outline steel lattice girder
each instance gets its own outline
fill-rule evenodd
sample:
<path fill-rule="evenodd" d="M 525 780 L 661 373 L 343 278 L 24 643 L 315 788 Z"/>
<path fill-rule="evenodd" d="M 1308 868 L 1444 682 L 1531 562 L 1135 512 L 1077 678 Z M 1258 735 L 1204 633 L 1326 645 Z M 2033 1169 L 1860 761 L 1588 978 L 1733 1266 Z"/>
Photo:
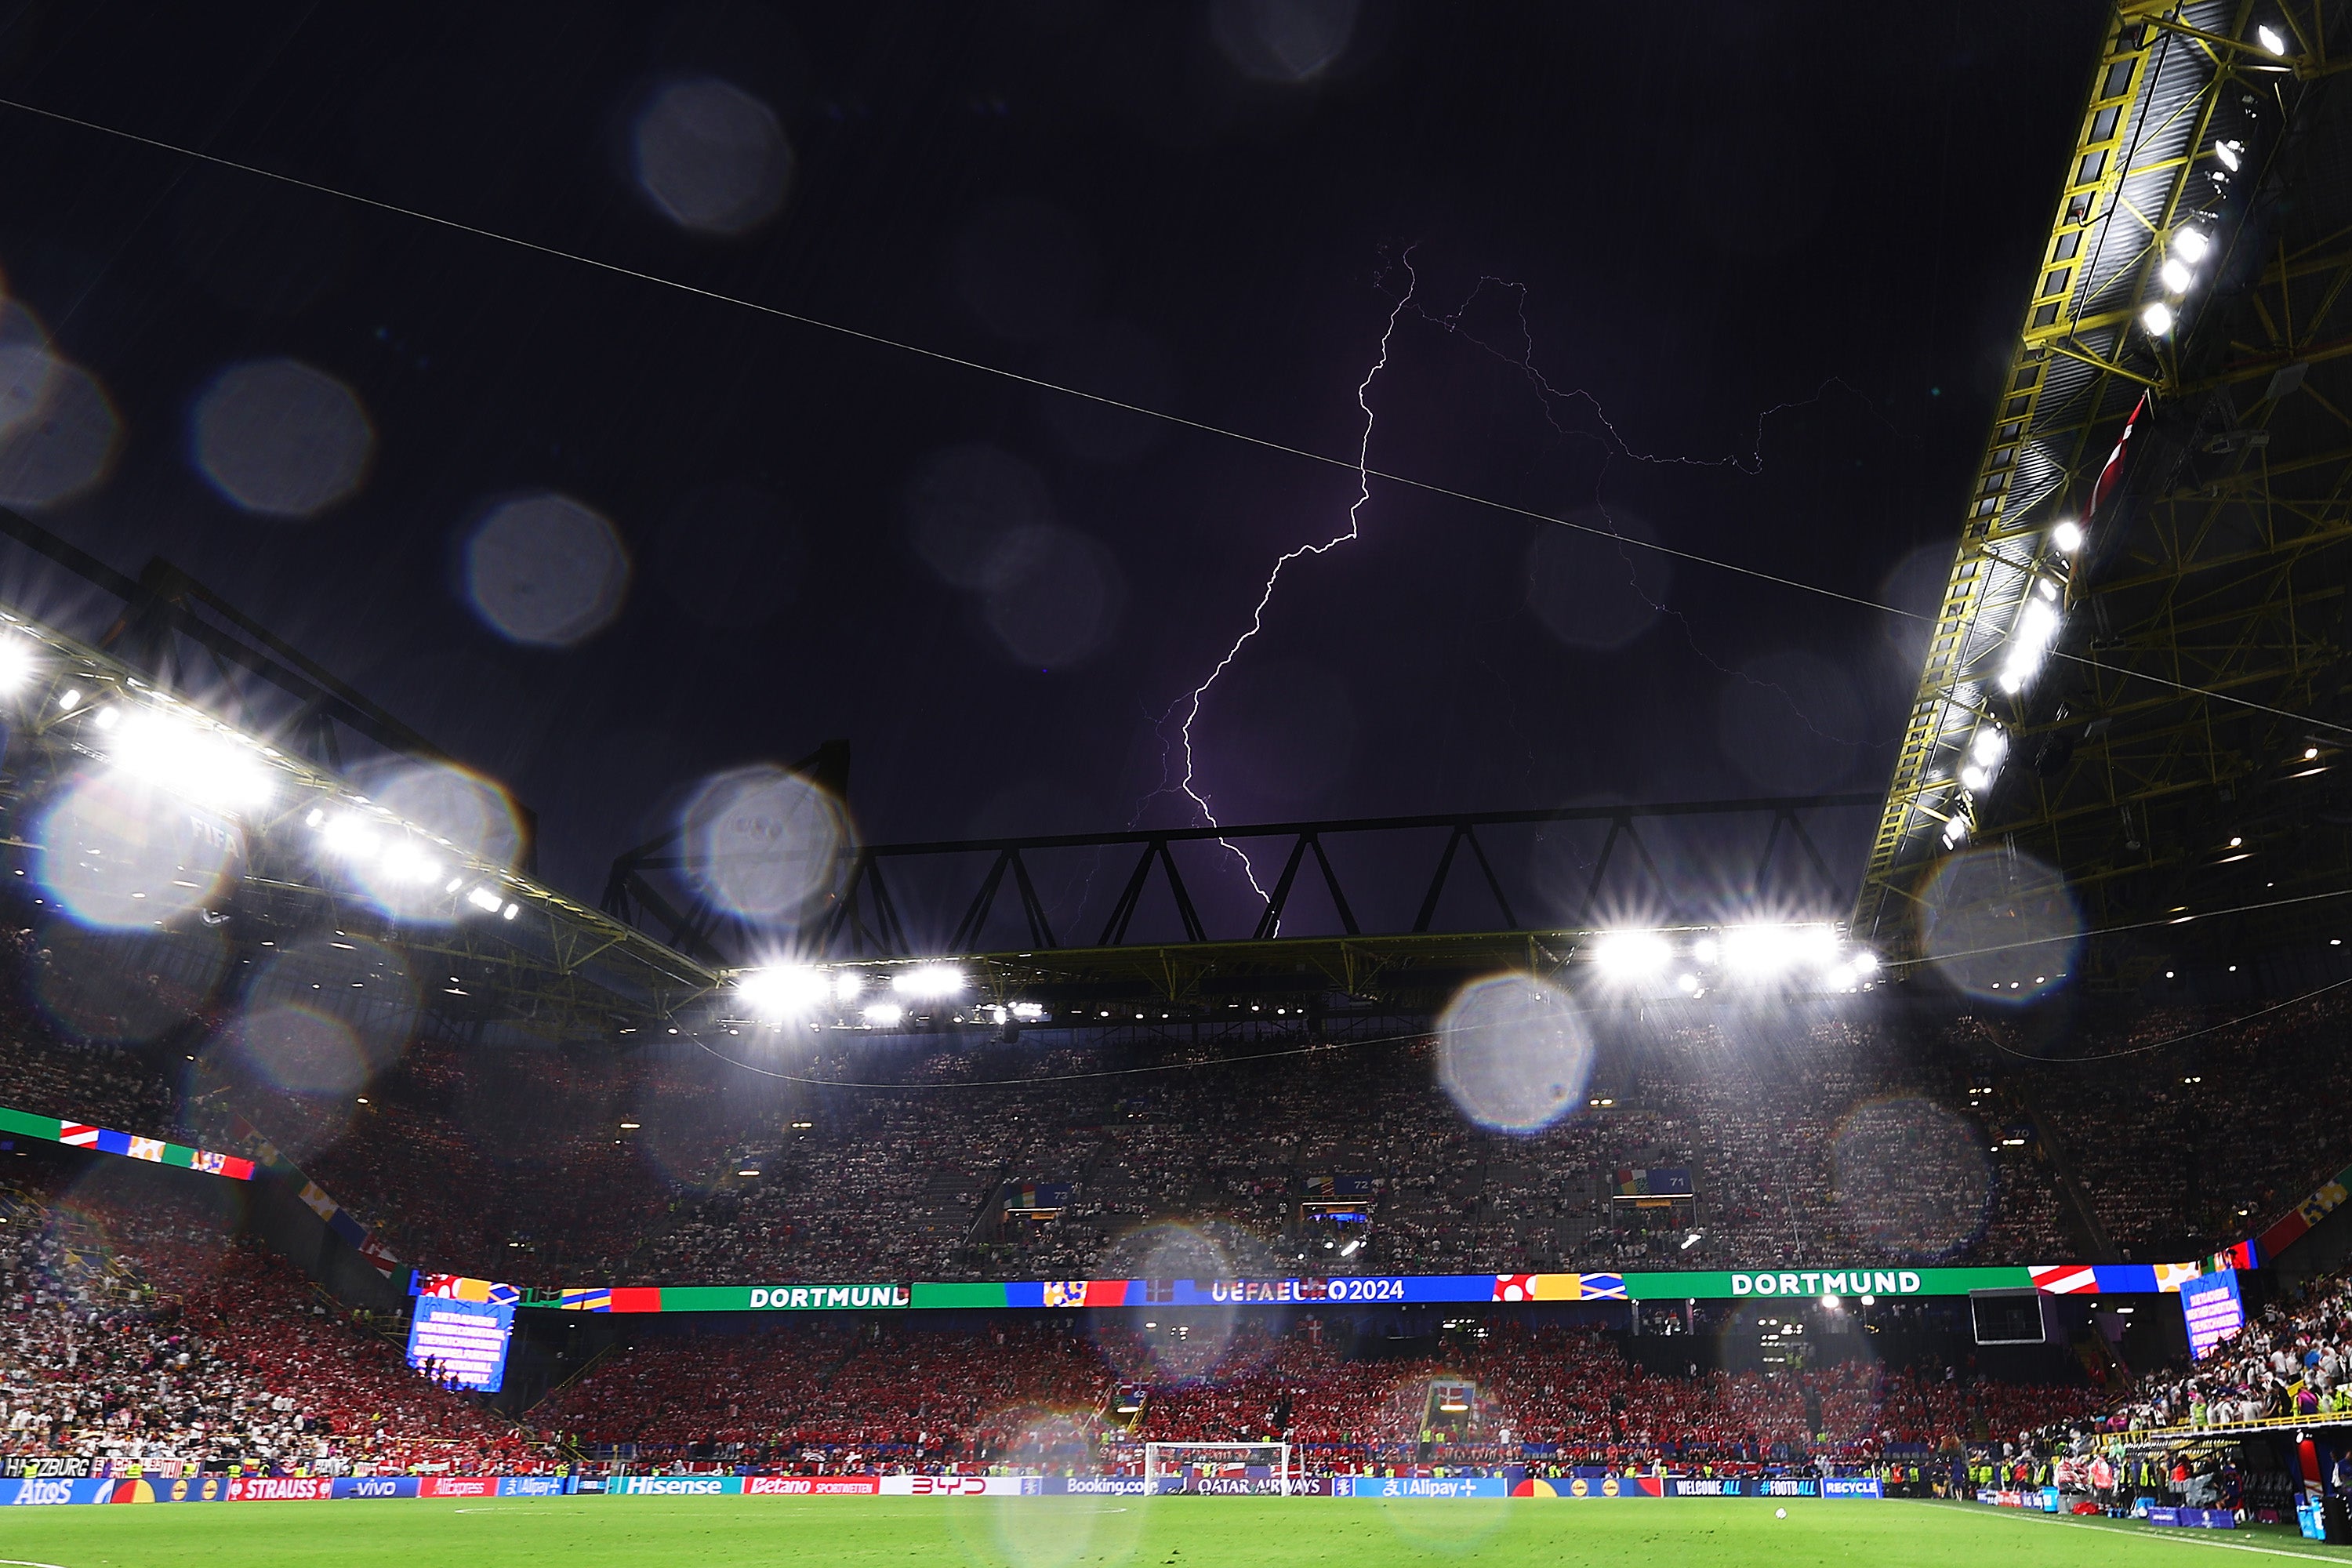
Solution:
<path fill-rule="evenodd" d="M 321 936 L 363 935 L 405 955 L 422 1009 L 454 1028 L 518 1031 L 545 1040 L 599 1040 L 660 1024 L 716 989 L 718 975 L 639 932 L 513 871 L 472 858 L 460 846 L 439 845 L 435 851 L 459 886 L 493 889 L 514 916 L 463 908 L 455 890 L 435 890 L 436 907 L 416 918 L 395 920 L 361 892 L 321 849 L 308 822 L 312 813 L 375 810 L 340 777 L 257 736 L 243 736 L 165 691 L 123 661 L 13 613 L 0 611 L 6 635 L 27 647 L 33 675 L 14 695 L 0 818 L 19 867 L 39 883 L 44 846 L 37 820 L 46 805 L 80 779 L 104 771 L 106 731 L 90 727 L 104 708 L 156 712 L 194 731 L 211 731 L 237 747 L 275 781 L 270 804 L 219 819 L 241 845 L 234 884 L 210 898 L 203 913 L 221 925 L 242 966 L 284 942 Z M 462 976 L 453 989 L 435 976 Z"/>
<path fill-rule="evenodd" d="M 2117 865 L 2076 829 L 2098 817 L 2118 845 L 2149 843 L 2121 812 L 2126 803 L 2190 798 L 2218 766 L 2198 748 L 2242 749 L 2245 742 L 2215 733 L 2252 711 L 2182 691 L 2190 686 L 2303 712 L 2316 654 L 2308 618 L 2335 591 L 2278 574 L 2320 540 L 2219 528 L 2188 516 L 2149 479 L 2171 472 L 2222 388 L 2305 364 L 2339 353 L 2343 234 L 2325 238 L 2307 216 L 2291 221 L 2301 241 L 2285 241 L 2273 195 L 2282 181 L 2341 190 L 2340 168 L 2316 167 L 2338 96 L 2324 43 L 2341 5 L 2264 13 L 2294 35 L 2285 61 L 2255 47 L 2253 7 L 2224 3 L 2169 7 L 2126 0 L 2113 14 L 1963 529 L 1853 915 L 1855 934 L 1899 954 L 1916 942 L 1910 902 L 1954 836 L 1989 836 L 2053 857 L 2072 879 L 2112 880 Z M 2273 477 L 2314 531 L 2340 529 L 2343 428 L 2323 442 L 2231 447 L 2268 460 L 2194 479 L 2212 503 L 2272 510 Z M 2136 325 L 2139 310 L 2168 291 L 2157 276 L 2171 237 L 2191 222 L 2215 238 L 2209 300 L 2180 302 L 2188 321 L 2177 341 Z M 2065 614 L 2051 661 L 2023 690 L 2006 692 L 1992 678 L 2028 595 L 2055 589 Z M 1959 764 L 1983 726 L 1999 725 L 2012 749 L 2007 766 L 1987 789 L 1964 787 Z M 2080 562 L 2069 561 L 2050 538 L 2060 519 L 2082 519 L 2104 497 Z M 2098 485 L 2129 416 L 2146 402 L 2117 495 Z M 2155 580 L 2162 607 L 2139 601 Z M 2113 913 L 2102 896 L 2093 923 Z"/>

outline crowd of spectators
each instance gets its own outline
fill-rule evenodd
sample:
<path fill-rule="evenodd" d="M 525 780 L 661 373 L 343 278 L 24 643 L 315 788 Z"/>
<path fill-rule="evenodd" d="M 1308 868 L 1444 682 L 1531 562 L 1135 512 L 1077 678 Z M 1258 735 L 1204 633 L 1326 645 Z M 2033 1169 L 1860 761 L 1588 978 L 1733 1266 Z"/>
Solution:
<path fill-rule="evenodd" d="M 476 1403 L 425 1382 L 406 1369 L 399 1344 L 331 1304 L 282 1260 L 231 1233 L 204 1203 L 150 1178 L 125 1195 L 83 1183 L 66 1192 L 15 1184 L 0 1192 L 0 1453 L 139 1465 L 154 1475 L 241 1464 L 287 1473 L 529 1471 L 552 1463 L 552 1451 Z"/>
<path fill-rule="evenodd" d="M 1657 1373 L 1626 1358 L 1616 1337 L 1594 1330 L 1502 1322 L 1450 1336 L 1434 1350 L 1403 1357 L 1340 1344 L 1312 1317 L 1274 1329 L 1251 1321 L 1201 1334 L 1051 1321 L 946 1331 L 891 1323 L 783 1325 L 755 1335 L 667 1335 L 645 1339 L 601 1360 L 532 1414 L 588 1450 L 634 1458 L 694 1458 L 822 1466 L 976 1464 L 1073 1446 L 1100 1469 L 1133 1469 L 1147 1441 L 1287 1441 L 1317 1467 L 1446 1463 L 1754 1463 L 1824 1455 L 1863 1463 L 1888 1453 L 1957 1452 L 1972 1440 L 2096 1415 L 2102 1395 L 2089 1384 L 2010 1384 L 1939 1369 L 1891 1368 L 1865 1358 L 1803 1369 Z"/>
<path fill-rule="evenodd" d="M 2151 1373 L 2127 1393 L 2103 1423 L 2109 1430 L 2199 1428 L 2352 1412 L 2352 1279 L 2332 1278 L 2305 1284 L 2297 1300 L 2267 1302 L 2243 1327 L 2184 1370 L 2168 1368 Z"/>
<path fill-rule="evenodd" d="M 1530 1134 L 1484 1128 L 1442 1091 L 1433 1040 L 1349 1046 L 1276 1060 L 1223 1060 L 1210 1047 L 970 1042 L 918 1054 L 888 1037 L 820 1037 L 789 1064 L 798 1084 L 744 1069 L 686 1039 L 568 1047 L 523 1037 L 460 1045 L 428 1037 L 369 1043 L 373 1072 L 348 1093 L 289 1085 L 235 1043 L 170 977 L 186 954 L 94 941 L 56 926 L 9 932 L 21 983 L 0 999 L 0 1099 L 19 1108 L 251 1153 L 265 1141 L 416 1266 L 538 1286 L 1097 1277 L 1149 1273 L 1171 1242 L 1204 1272 L 1512 1272 L 1810 1263 L 2042 1262 L 2095 1257 L 2110 1243 L 2133 1260 L 2192 1257 L 2249 1233 L 2352 1158 L 2328 1106 L 2352 1089 L 2352 1070 L 2325 1047 L 2350 1003 L 2331 995 L 2205 1035 L 2189 1010 L 2165 1010 L 2042 1050 L 1991 1015 L 1936 1020 L 1807 1007 L 1601 1018 L 1591 1079 L 1568 1115 Z M 1693 1195 L 1637 1201 L 1619 1173 L 1685 1171 Z M 1310 1201 L 1342 1181 L 1366 1220 L 1331 1221 Z M 1058 1208 L 1024 1211 L 1012 1197 L 1028 1185 L 1067 1193 Z M 2130 1071 L 2035 1058 L 2106 1058 L 2122 1050 Z"/>

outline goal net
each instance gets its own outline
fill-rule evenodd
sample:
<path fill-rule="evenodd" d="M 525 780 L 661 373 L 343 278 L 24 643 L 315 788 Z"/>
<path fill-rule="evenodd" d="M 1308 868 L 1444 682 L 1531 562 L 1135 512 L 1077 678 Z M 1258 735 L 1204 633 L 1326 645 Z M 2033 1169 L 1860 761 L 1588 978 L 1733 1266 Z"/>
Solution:
<path fill-rule="evenodd" d="M 1179 1489 L 1190 1492 L 1265 1493 L 1289 1496 L 1297 1486 L 1291 1445 L 1284 1442 L 1214 1441 L 1152 1441 L 1144 1445 L 1144 1473 L 1148 1491 L 1161 1491 L 1163 1479 L 1179 1481 Z"/>

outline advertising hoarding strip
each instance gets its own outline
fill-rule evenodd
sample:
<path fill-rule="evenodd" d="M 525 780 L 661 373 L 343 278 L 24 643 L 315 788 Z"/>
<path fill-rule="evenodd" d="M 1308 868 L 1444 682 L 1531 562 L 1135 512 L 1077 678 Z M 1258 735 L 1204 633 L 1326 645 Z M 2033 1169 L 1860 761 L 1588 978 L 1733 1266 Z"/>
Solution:
<path fill-rule="evenodd" d="M 253 1161 L 60 1119 L 0 1107 L 0 1134 L 18 1135 L 189 1169 L 236 1180 L 251 1180 L 254 1173 Z"/>

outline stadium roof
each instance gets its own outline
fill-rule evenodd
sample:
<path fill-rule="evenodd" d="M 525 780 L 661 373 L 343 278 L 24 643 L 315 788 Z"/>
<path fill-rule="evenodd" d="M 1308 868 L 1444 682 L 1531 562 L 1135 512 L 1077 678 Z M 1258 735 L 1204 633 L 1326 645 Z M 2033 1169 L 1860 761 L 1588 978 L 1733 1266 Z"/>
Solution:
<path fill-rule="evenodd" d="M 2352 193 L 2345 64 L 2328 54 L 2352 6 L 2125 1 L 2112 15 L 2017 333 L 1853 918 L 1854 934 L 1898 955 L 1916 952 L 1922 884 L 1952 852 L 1971 844 L 2022 852 L 2062 869 L 2093 931 L 2136 931 L 2095 953 L 2092 976 L 2128 984 L 2162 962 L 2164 923 L 2343 887 L 2351 868 L 2337 765 L 2346 756 L 2346 541 L 2352 471 Z"/>
<path fill-rule="evenodd" d="M 168 981 L 175 950 L 189 962 L 212 963 L 223 937 L 230 962 L 257 963 L 305 943 L 357 952 L 354 937 L 381 942 L 413 972 L 415 1007 L 456 1037 L 593 1041 L 659 1026 L 719 984 L 718 974 L 637 931 L 388 810 L 330 770 L 217 718 L 160 687 L 141 668 L 13 612 L 0 611 L 8 629 L 0 657 L 11 690 L 7 775 L 0 781 L 0 812 L 17 871 L 51 895 L 76 879 L 55 860 L 63 853 L 134 864 L 131 872 L 84 878 L 77 914 L 95 928 L 161 943 L 149 961 Z M 219 857 L 230 874 L 212 889 L 199 869 L 172 879 L 158 852 L 188 853 L 209 836 L 242 846 Z M 128 773 L 131 789 L 77 805 L 77 787 Z M 171 915 L 178 897 L 194 920 L 146 920 L 144 911 Z M 330 1005 L 341 1016 L 362 999 Z"/>

